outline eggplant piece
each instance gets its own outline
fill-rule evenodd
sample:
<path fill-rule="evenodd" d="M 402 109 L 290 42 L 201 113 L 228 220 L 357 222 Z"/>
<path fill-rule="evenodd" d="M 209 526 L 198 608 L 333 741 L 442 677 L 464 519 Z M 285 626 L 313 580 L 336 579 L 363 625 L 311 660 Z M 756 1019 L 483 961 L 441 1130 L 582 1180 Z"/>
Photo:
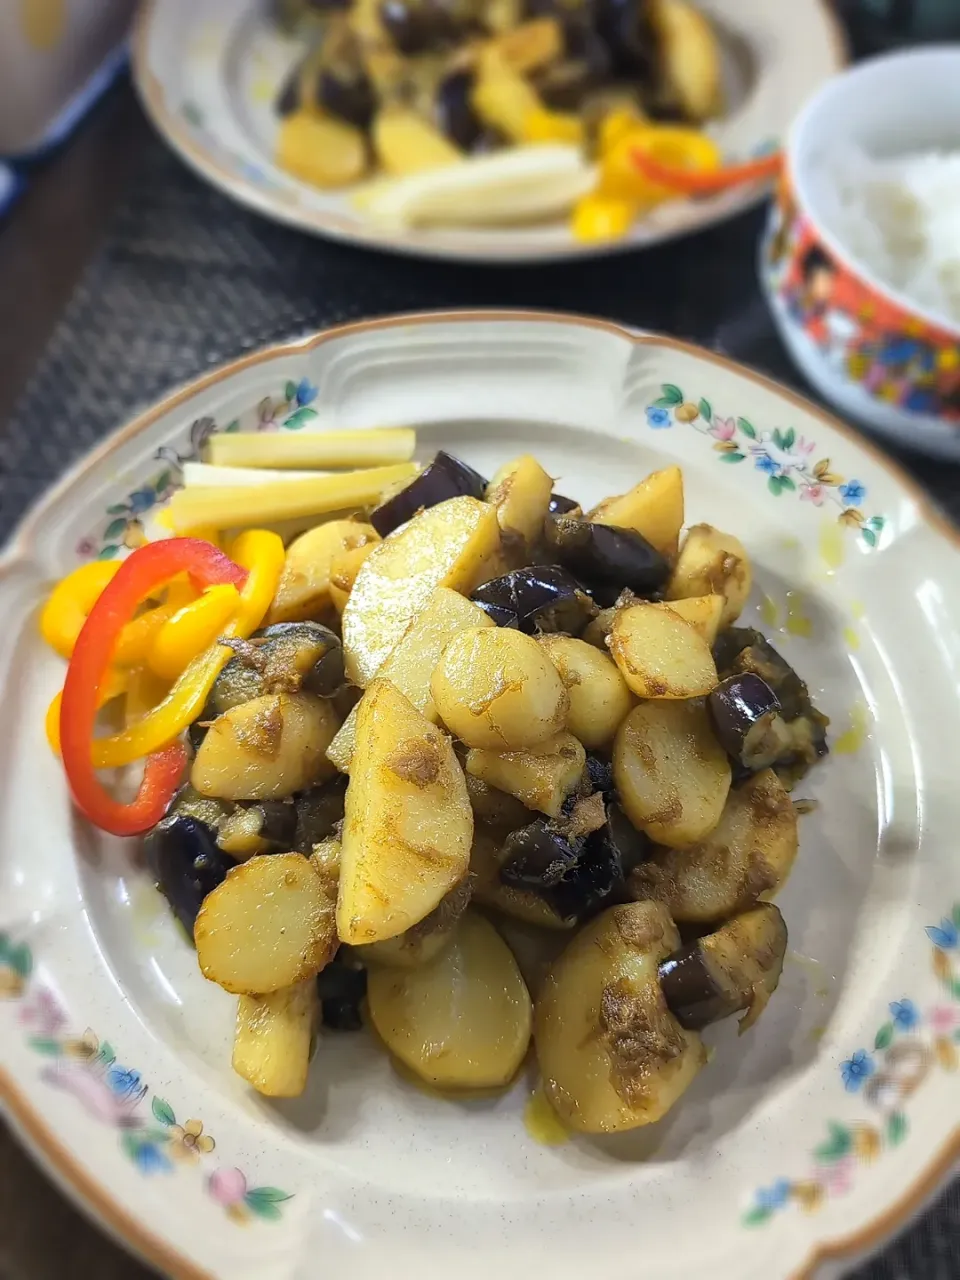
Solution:
<path fill-rule="evenodd" d="M 477 28 L 477 6 L 470 0 L 382 0 L 379 11 L 381 22 L 399 52 L 409 56 L 452 49 L 464 40 L 466 36 Z"/>
<path fill-rule="evenodd" d="M 612 763 L 594 754 L 588 753 L 586 768 L 588 778 L 592 789 L 605 795 L 613 794 L 615 787 Z"/>
<path fill-rule="evenodd" d="M 745 1009 L 746 1013 L 740 1024 L 741 1033 L 755 1023 L 778 985 L 787 946 L 787 929 L 780 911 L 773 904 L 762 904 L 733 918 L 716 931 L 700 938 L 670 955 L 659 966 L 660 986 L 668 1006 L 683 1028 L 696 1031 Z"/>
<path fill-rule="evenodd" d="M 721 678 L 748 673 L 758 677 L 768 685 L 779 701 L 782 719 L 786 732 L 783 749 L 773 763 L 778 774 L 786 786 L 792 786 L 804 776 L 814 764 L 828 754 L 826 733 L 830 720 L 818 710 L 811 699 L 807 685 L 761 633 L 752 628 L 730 628 L 719 636 L 714 646 L 714 658 Z"/>
<path fill-rule="evenodd" d="M 174 815 L 165 818 L 147 835 L 144 846 L 146 860 L 158 888 L 167 899 L 175 915 L 191 938 L 199 911 L 206 896 L 221 884 L 235 863 L 217 847 L 215 831 L 205 823 L 191 816 Z"/>
<path fill-rule="evenodd" d="M 581 512 L 581 508 L 580 504 L 570 498 L 560 494 L 554 494 L 551 498 L 548 510 L 549 514 L 554 515 L 568 515 Z"/>
<path fill-rule="evenodd" d="M 203 796 L 188 783 L 184 783 L 179 789 L 172 800 L 165 816 L 167 818 L 178 816 L 195 818 L 215 832 L 219 830 L 220 826 L 233 814 L 237 807 L 234 802 Z"/>
<path fill-rule="evenodd" d="M 780 714 L 780 703 L 770 686 L 760 677 L 750 672 L 727 677 L 708 695 L 708 706 L 718 740 L 736 763 L 751 771 L 768 768 L 790 751 L 792 738 Z"/>
<path fill-rule="evenodd" d="M 566 516 L 553 516 L 545 521 L 545 538 L 548 547 L 560 563 L 584 583 L 586 589 L 602 607 L 611 606 L 625 588 L 645 598 L 654 595 L 665 585 L 670 575 L 670 567 L 666 559 L 641 535 L 633 531 Z"/>
<path fill-rule="evenodd" d="M 578 581 L 559 565 L 543 565 L 519 569 L 480 585 L 475 589 L 470 598 L 493 617 L 498 625 L 517 626 L 526 634 L 562 632 L 577 636 L 597 613 L 592 600 Z"/>
<path fill-rule="evenodd" d="M 367 970 L 352 960 L 344 960 L 339 955 L 317 975 L 317 989 L 321 1004 L 322 1025 L 332 1030 L 343 1031 L 358 1031 L 362 1029 L 361 1005 L 366 995 L 367 983 Z"/>
<path fill-rule="evenodd" d="M 377 96 L 365 66 L 361 44 L 345 16 L 332 22 L 324 37 L 315 65 L 313 93 L 317 106 L 329 114 L 365 131 L 369 128 L 378 106 Z"/>
<path fill-rule="evenodd" d="M 239 861 L 258 854 L 291 851 L 298 816 L 292 803 L 283 801 L 263 801 L 246 807 L 237 807 L 232 814 L 221 823 L 217 837 L 218 847 Z"/>
<path fill-rule="evenodd" d="M 232 641 L 235 656 L 226 664 L 215 682 L 200 720 L 212 720 L 237 706 L 268 693 L 305 691 L 324 697 L 332 697 L 345 682 L 341 640 L 333 631 L 317 622 L 276 623 L 256 632 L 250 641 Z"/>
<path fill-rule="evenodd" d="M 464 69 L 451 72 L 439 84 L 436 95 L 435 110 L 437 124 L 443 134 L 464 151 L 472 152 L 485 134 L 485 126 L 474 110 L 471 99 L 475 77 L 472 71 Z"/>
<path fill-rule="evenodd" d="M 334 779 L 322 786 L 302 793 L 296 798 L 294 807 L 296 816 L 292 847 L 305 854 L 310 854 L 314 845 L 321 843 L 333 835 L 338 825 L 344 818 L 345 797 L 349 778 L 339 773 Z"/>
<path fill-rule="evenodd" d="M 660 43 L 648 0 L 597 0 L 595 25 L 598 33 L 610 52 L 614 71 L 619 75 L 639 80 L 646 86 L 656 86 L 660 79 Z"/>
<path fill-rule="evenodd" d="M 302 93 L 301 89 L 304 70 L 304 60 L 300 60 L 293 67 L 281 85 L 274 103 L 274 111 L 278 117 L 285 118 L 300 109 Z"/>
<path fill-rule="evenodd" d="M 418 512 L 457 496 L 469 496 L 482 500 L 488 483 L 476 470 L 444 451 L 439 451 L 431 463 L 408 485 L 374 510 L 369 517 L 369 522 L 383 538 L 408 521 Z"/>

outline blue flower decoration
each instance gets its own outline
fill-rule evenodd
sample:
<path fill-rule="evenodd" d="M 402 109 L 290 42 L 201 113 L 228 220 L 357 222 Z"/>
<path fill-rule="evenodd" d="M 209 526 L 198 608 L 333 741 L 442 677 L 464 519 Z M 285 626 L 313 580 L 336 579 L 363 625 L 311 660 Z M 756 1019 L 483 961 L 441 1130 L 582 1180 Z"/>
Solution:
<path fill-rule="evenodd" d="M 159 1172 L 169 1172 L 173 1166 L 170 1161 L 154 1143 L 145 1142 L 138 1147 L 134 1157 L 135 1162 L 140 1172 L 146 1175 Z"/>
<path fill-rule="evenodd" d="M 672 426 L 671 414 L 665 409 L 660 407 L 652 406 L 647 408 L 646 412 L 649 426 L 655 429 L 659 429 L 668 428 Z"/>
<path fill-rule="evenodd" d="M 857 480 L 852 480 L 840 486 L 839 491 L 840 495 L 845 501 L 851 505 L 856 506 L 860 504 L 866 496 L 866 487 Z"/>
<path fill-rule="evenodd" d="M 841 1073 L 844 1085 L 848 1092 L 857 1092 L 865 1080 L 872 1076 L 875 1070 L 875 1064 L 871 1056 L 863 1049 L 856 1050 L 851 1058 L 841 1063 Z"/>
<path fill-rule="evenodd" d="M 107 1075 L 107 1082 L 112 1091 L 119 1097 L 129 1099 L 141 1091 L 141 1075 L 136 1071 L 117 1066 L 110 1069 Z"/>
<path fill-rule="evenodd" d="M 769 1211 L 773 1211 L 783 1207 L 789 1199 L 791 1190 L 791 1183 L 785 1179 L 779 1179 L 768 1187 L 759 1189 L 756 1194 L 757 1206 L 762 1209 Z"/>
<path fill-rule="evenodd" d="M 299 383 L 296 390 L 296 401 L 299 406 L 305 406 L 310 404 L 318 395 L 318 387 L 311 384 L 307 378 L 303 378 Z"/>
<path fill-rule="evenodd" d="M 771 476 L 778 476 L 781 472 L 781 467 L 769 454 L 762 452 L 756 455 L 755 468 Z"/>
<path fill-rule="evenodd" d="M 957 927 L 949 918 L 944 917 L 938 926 L 928 926 L 925 931 L 934 945 L 942 949 L 949 950 L 956 949 L 960 940 Z"/>
<path fill-rule="evenodd" d="M 128 503 L 131 513 L 138 514 L 146 511 L 150 509 L 155 505 L 157 500 L 155 491 L 150 488 L 144 488 L 135 491 L 128 496 Z"/>
<path fill-rule="evenodd" d="M 919 1022 L 919 1014 L 913 1002 L 909 998 L 890 1003 L 889 1010 L 895 1025 L 900 1031 L 908 1031 L 914 1028 Z"/>

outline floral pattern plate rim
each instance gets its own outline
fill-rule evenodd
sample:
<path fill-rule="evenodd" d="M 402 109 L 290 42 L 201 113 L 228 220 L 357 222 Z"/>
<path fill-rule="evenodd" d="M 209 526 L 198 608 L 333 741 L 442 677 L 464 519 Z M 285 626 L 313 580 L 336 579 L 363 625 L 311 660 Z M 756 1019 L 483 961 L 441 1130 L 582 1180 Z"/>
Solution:
<path fill-rule="evenodd" d="M 322 192 L 284 173 L 273 161 L 275 126 L 270 107 L 279 84 L 298 54 L 292 42 L 271 32 L 252 0 L 239 4 L 230 0 L 144 0 L 132 42 L 134 79 L 146 108 L 158 130 L 189 165 L 226 194 L 270 218 L 316 234 L 393 252 L 465 261 L 546 261 L 602 256 L 660 242 L 705 228 L 754 205 L 766 190 L 755 185 L 698 201 L 676 201 L 655 211 L 621 241 L 598 245 L 577 242 L 564 224 L 499 230 L 449 229 L 394 233 L 373 227 L 353 210 L 346 195 Z M 729 79 L 738 85 L 734 109 L 716 128 L 720 142 L 731 157 L 743 158 L 762 152 L 784 136 L 801 105 L 846 62 L 845 37 L 826 0 L 702 0 L 726 36 Z"/>
<path fill-rule="evenodd" d="M 0 591 L 9 625 L 0 636 L 0 698 L 11 731 L 0 745 L 0 1097 L 17 1127 L 53 1175 L 132 1248 L 170 1275 L 316 1276 L 315 1258 L 362 1277 L 389 1274 L 524 1276 L 535 1257 L 565 1280 L 602 1256 L 630 1280 L 639 1202 L 645 1237 L 644 1267 L 676 1280 L 703 1264 L 697 1240 L 709 1238 L 711 1270 L 731 1280 L 812 1276 L 821 1262 L 874 1247 L 910 1213 L 958 1154 L 957 1135 L 944 1135 L 942 1117 L 955 1111 L 960 1015 L 960 913 L 952 841 L 960 806 L 948 769 L 959 718 L 960 618 L 955 534 L 885 457 L 793 394 L 727 361 L 684 344 L 597 321 L 523 313 L 450 313 L 357 324 L 247 356 L 174 393 L 105 442 L 30 513 L 3 558 Z M 591 502 L 670 459 L 683 465 L 689 515 L 736 530 L 756 563 L 757 590 L 748 613 L 807 674 L 834 722 L 832 759 L 810 781 L 820 808 L 805 818 L 797 867 L 781 897 L 792 943 L 780 990 L 755 1030 L 738 1042 L 733 1027 L 717 1028 L 710 1065 L 663 1126 L 614 1139 L 542 1145 L 523 1126 L 530 1081 L 499 1099 L 465 1106 L 426 1096 L 396 1076 L 363 1038 L 325 1039 L 303 1103 L 274 1105 L 250 1097 L 228 1069 L 232 1003 L 198 975 L 193 957 L 123 842 L 96 840 L 71 818 L 61 777 L 43 742 L 42 712 L 63 671 L 34 641 L 33 613 L 48 581 L 86 555 L 120 555 L 143 536 L 144 517 L 179 481 L 177 469 L 213 430 L 305 430 L 417 421 L 425 454 L 443 443 L 485 470 L 522 448 L 536 453 L 573 495 Z M 683 1233 L 693 1203 L 702 1231 Z"/>

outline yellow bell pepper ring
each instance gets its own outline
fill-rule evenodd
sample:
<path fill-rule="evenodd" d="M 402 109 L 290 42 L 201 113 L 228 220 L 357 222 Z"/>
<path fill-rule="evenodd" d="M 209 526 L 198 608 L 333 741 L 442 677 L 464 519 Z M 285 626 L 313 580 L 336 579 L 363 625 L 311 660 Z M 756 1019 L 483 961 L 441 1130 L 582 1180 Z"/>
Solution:
<path fill-rule="evenodd" d="M 633 224 L 637 214 L 636 202 L 620 198 L 591 193 L 577 202 L 572 215 L 572 228 L 575 238 L 582 242 L 593 243 L 611 241 L 622 238 Z"/>
<path fill-rule="evenodd" d="M 40 615 L 40 630 L 44 640 L 62 657 L 69 659 L 87 616 L 106 585 L 110 582 L 120 567 L 120 561 L 94 561 L 80 566 L 55 585 Z"/>
<path fill-rule="evenodd" d="M 99 696 L 98 704 L 100 708 L 126 692 L 131 678 L 131 671 L 111 668 Z M 60 756 L 61 752 L 60 739 L 60 715 L 62 691 L 57 693 L 49 705 L 45 718 L 45 732 L 49 746 L 55 755 Z"/>
<path fill-rule="evenodd" d="M 94 740 L 92 744 L 92 761 L 97 768 L 120 767 L 161 750 L 173 742 L 201 713 L 218 674 L 233 654 L 225 645 L 214 644 L 191 662 L 179 677 L 166 697 L 141 719 L 118 734 Z M 246 638 L 259 627 L 272 603 L 285 563 L 284 543 L 275 532 L 263 530 L 250 530 L 238 535 L 229 551 L 230 558 L 249 573 L 239 596 L 239 606 L 233 619 L 223 630 L 224 637 Z"/>
<path fill-rule="evenodd" d="M 693 172 L 713 172 L 722 166 L 722 154 L 719 147 L 708 135 L 693 129 L 671 126 L 638 125 L 635 129 L 624 132 L 601 158 L 599 190 L 601 194 L 635 201 L 649 207 L 677 196 L 676 189 L 651 181 L 639 171 L 634 156 L 634 152 L 642 152 L 670 170 L 684 169 Z"/>
<path fill-rule="evenodd" d="M 193 659 L 217 640 L 239 609 L 240 595 L 233 584 L 220 584 L 209 588 L 196 600 L 173 613 L 156 632 L 147 656 L 147 663 L 154 673 L 171 681 L 175 680 Z"/>

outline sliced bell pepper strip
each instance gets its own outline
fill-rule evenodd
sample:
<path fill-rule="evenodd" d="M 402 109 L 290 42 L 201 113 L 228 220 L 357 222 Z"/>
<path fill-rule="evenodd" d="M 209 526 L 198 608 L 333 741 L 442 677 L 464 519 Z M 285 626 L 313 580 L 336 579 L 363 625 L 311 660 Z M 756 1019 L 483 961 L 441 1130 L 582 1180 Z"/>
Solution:
<path fill-rule="evenodd" d="M 782 160 L 779 152 L 752 161 L 711 170 L 679 167 L 667 164 L 640 146 L 632 149 L 632 159 L 639 172 L 649 181 L 688 195 L 705 195 L 719 193 L 738 185 L 775 178 L 780 172 Z"/>
<path fill-rule="evenodd" d="M 98 705 L 119 634 L 143 599 L 185 569 L 202 588 L 224 582 L 243 584 L 245 571 L 209 544 L 193 539 L 171 539 L 141 547 L 124 561 L 100 594 L 80 632 L 68 668 L 61 701 L 60 734 L 64 769 L 76 807 L 95 825 L 115 835 L 133 835 L 148 829 L 161 818 L 176 788 L 188 757 L 184 746 L 177 742 L 149 757 L 136 798 L 128 804 L 115 800 L 97 779 L 90 754 Z"/>
<path fill-rule="evenodd" d="M 92 761 L 99 768 L 123 766 L 163 748 L 176 739 L 200 714 L 219 672 L 234 653 L 225 645 L 215 644 L 191 662 L 174 684 L 167 697 L 138 723 L 118 734 L 93 740 Z M 246 638 L 260 626 L 272 603 L 285 562 L 283 542 L 273 531 L 251 530 L 238 535 L 230 550 L 231 558 L 248 571 L 248 577 L 240 592 L 240 606 L 233 620 L 222 632 L 226 638 Z"/>
<path fill-rule="evenodd" d="M 171 682 L 163 679 L 155 674 L 147 667 L 141 667 L 130 672 L 124 707 L 124 723 L 127 728 L 138 722 L 158 705 L 169 692 Z"/>
<path fill-rule="evenodd" d="M 41 613 L 40 628 L 44 640 L 60 655 L 69 659 L 84 622 L 103 589 L 114 578 L 123 561 L 95 561 L 80 566 L 55 585 Z M 144 661 L 157 631 L 174 612 L 172 607 L 162 607 L 148 610 L 127 623 L 120 634 L 113 660 L 117 666 L 138 666 Z"/>
<path fill-rule="evenodd" d="M 98 695 L 98 711 L 114 699 L 126 693 L 136 673 L 130 670 L 111 667 Z M 62 696 L 62 690 L 55 695 L 49 706 L 45 718 L 45 731 L 48 744 L 55 755 L 61 756 L 60 733 L 60 719 Z"/>
<path fill-rule="evenodd" d="M 192 660 L 217 640 L 237 612 L 240 601 L 239 593 L 230 583 L 209 588 L 196 600 L 180 609 L 167 619 L 155 634 L 147 656 L 147 663 L 152 671 L 171 682 L 181 674 Z"/>

